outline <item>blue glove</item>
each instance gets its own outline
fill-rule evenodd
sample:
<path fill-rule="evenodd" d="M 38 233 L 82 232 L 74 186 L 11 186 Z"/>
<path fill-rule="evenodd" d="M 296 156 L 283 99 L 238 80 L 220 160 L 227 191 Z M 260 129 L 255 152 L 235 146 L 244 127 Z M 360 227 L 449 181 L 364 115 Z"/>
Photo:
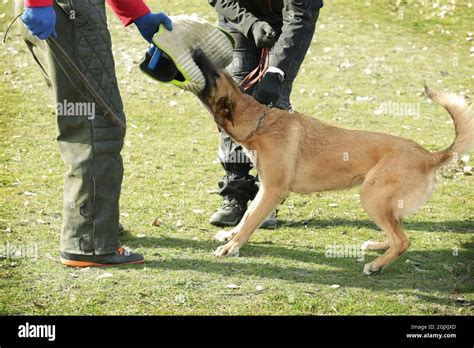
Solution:
<path fill-rule="evenodd" d="M 44 40 L 50 37 L 56 38 L 57 34 L 55 30 L 56 16 L 55 9 L 51 6 L 46 7 L 26 7 L 22 16 L 21 15 L 21 19 L 27 29 L 35 36 L 40 40 Z"/>
<path fill-rule="evenodd" d="M 134 22 L 144 39 L 151 43 L 154 35 L 158 30 L 160 24 L 163 24 L 167 30 L 172 31 L 172 22 L 170 18 L 166 14 L 162 13 L 148 13 L 140 17 L 134 21 Z"/>

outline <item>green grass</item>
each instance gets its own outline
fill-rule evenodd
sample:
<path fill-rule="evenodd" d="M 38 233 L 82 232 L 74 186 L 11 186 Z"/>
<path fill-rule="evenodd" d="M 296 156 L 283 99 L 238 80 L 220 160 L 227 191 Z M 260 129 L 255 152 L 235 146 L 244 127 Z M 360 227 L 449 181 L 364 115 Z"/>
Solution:
<path fill-rule="evenodd" d="M 58 262 L 62 206 L 62 176 L 66 169 L 57 151 L 55 120 L 50 94 L 16 30 L 12 30 L 6 49 L 0 50 L 0 143 L 0 245 L 38 245 L 38 259 L 6 259 L 0 261 L 0 314 L 9 314 L 333 314 L 473 314 L 474 209 L 473 178 L 453 168 L 440 173 L 440 186 L 428 203 L 406 221 L 406 229 L 412 241 L 409 251 L 378 275 L 370 277 L 362 275 L 363 263 L 353 258 L 326 258 L 325 247 L 332 244 L 349 245 L 383 238 L 382 233 L 372 224 L 359 204 L 356 190 L 323 193 L 307 197 L 291 195 L 279 211 L 280 227 L 274 231 L 259 230 L 241 251 L 241 258 L 219 260 L 212 257 L 212 251 L 220 244 L 212 239 L 218 229 L 207 224 L 208 216 L 220 205 L 220 198 L 207 192 L 215 188 L 222 171 L 216 161 L 217 131 L 207 112 L 193 95 L 150 81 L 136 68 L 147 46 L 133 27 L 122 29 L 116 17 L 109 15 L 118 76 L 128 118 L 128 132 L 124 151 L 125 173 L 120 218 L 127 230 L 122 243 L 146 255 L 145 267 L 81 270 L 62 267 Z M 317 33 L 294 89 L 292 101 L 297 110 L 341 126 L 388 132 L 415 140 L 430 150 L 440 150 L 451 143 L 455 131 L 444 109 L 426 101 L 420 94 L 424 82 L 436 89 L 472 95 L 474 76 L 474 57 L 468 53 L 474 42 L 468 40 L 474 18 L 467 1 L 458 1 L 456 7 L 440 17 L 441 8 L 424 5 L 422 1 L 408 1 L 397 7 L 395 1 L 363 1 L 330 0 L 320 14 Z M 174 14 L 195 12 L 211 20 L 217 17 L 205 1 L 191 0 L 183 7 L 181 1 L 151 1 L 152 8 Z M 373 114 L 382 102 L 420 103 L 421 116 L 390 116 Z M 12 0 L 0 4 L 2 28 L 11 20 Z M 370 251 L 365 258 L 371 261 L 378 254 Z M 155 217 L 161 220 L 160 226 L 151 225 Z M 370 97 L 368 101 L 355 101 L 357 97 Z M 113 277 L 97 278 L 108 271 Z M 225 288 L 235 283 L 239 289 Z"/>

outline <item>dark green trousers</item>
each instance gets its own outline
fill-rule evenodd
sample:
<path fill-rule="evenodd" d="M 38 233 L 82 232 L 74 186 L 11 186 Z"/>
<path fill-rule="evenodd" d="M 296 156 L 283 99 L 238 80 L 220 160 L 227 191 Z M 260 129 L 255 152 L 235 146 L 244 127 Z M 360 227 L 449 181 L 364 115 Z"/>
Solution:
<path fill-rule="evenodd" d="M 56 61 L 55 56 L 45 41 L 41 41 L 32 36 L 21 23 L 22 33 L 27 45 L 52 89 L 54 101 L 58 106 L 57 119 L 59 134 L 57 139 L 61 156 L 68 167 L 64 181 L 63 223 L 61 235 L 61 250 L 69 253 L 90 255 L 113 253 L 118 247 L 119 202 L 123 172 L 122 158 L 120 154 L 124 140 L 124 134 L 120 129 L 110 124 L 83 85 L 69 72 L 60 66 L 67 67 L 65 63 Z M 54 5 L 57 17 L 56 29 L 59 43 L 72 58 L 97 91 L 116 113 L 125 123 L 125 117 L 115 74 L 115 67 L 112 54 L 110 34 L 107 28 L 104 0 L 57 0 Z M 16 5 L 17 12 L 22 11 L 23 1 L 19 0 Z"/>

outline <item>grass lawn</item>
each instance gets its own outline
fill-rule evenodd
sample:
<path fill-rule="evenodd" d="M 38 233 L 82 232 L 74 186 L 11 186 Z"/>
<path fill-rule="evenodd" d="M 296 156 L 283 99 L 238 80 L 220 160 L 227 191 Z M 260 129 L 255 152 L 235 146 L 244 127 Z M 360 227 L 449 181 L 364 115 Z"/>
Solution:
<path fill-rule="evenodd" d="M 474 290 L 474 205 L 473 176 L 463 174 L 462 165 L 439 173 L 439 187 L 427 204 L 405 222 L 413 246 L 400 259 L 375 276 L 367 277 L 362 274 L 363 265 L 377 256 L 375 252 L 366 253 L 364 263 L 353 257 L 335 258 L 326 257 L 326 248 L 334 244 L 356 246 L 367 240 L 381 240 L 384 236 L 369 219 L 359 204 L 358 191 L 326 192 L 307 197 L 291 195 L 279 211 L 279 228 L 273 231 L 259 230 L 241 251 L 239 258 L 215 259 L 211 252 L 220 244 L 212 239 L 218 229 L 208 224 L 208 217 L 220 204 L 220 197 L 211 193 L 223 171 L 216 161 L 217 131 L 207 112 L 193 95 L 152 81 L 139 72 L 137 64 L 148 47 L 133 26 L 123 29 L 112 13 L 109 17 L 119 82 L 128 118 L 128 132 L 123 153 L 125 169 L 121 207 L 121 220 L 127 230 L 121 242 L 146 256 L 146 266 L 102 269 L 70 269 L 58 263 L 62 205 L 62 179 L 65 169 L 57 150 L 54 105 L 40 74 L 14 28 L 10 33 L 7 48 L 0 51 L 0 245 L 37 246 L 38 258 L 0 259 L 0 314 L 136 314 L 219 315 L 304 314 L 356 315 L 389 314 L 473 314 Z M 474 89 L 474 6 L 471 0 L 457 1 L 455 7 L 446 0 L 437 1 L 439 6 L 428 5 L 431 1 L 411 0 L 397 6 L 396 1 L 368 0 L 361 1 L 329 0 L 321 12 L 316 36 L 294 87 L 292 102 L 297 110 L 340 126 L 381 131 L 413 139 L 432 151 L 447 147 L 454 138 L 454 129 L 445 110 L 425 99 L 421 94 L 424 82 L 435 89 L 473 95 Z M 149 1 L 152 8 L 173 14 L 196 13 L 210 20 L 217 18 L 205 0 L 175 1 Z M 410 103 L 419 108 L 419 115 L 382 114 L 376 110 L 384 104 Z M 12 0 L 4 0 L 0 6 L 0 22 L 2 29 L 12 18 Z M 160 226 L 151 224 L 157 218 Z"/>

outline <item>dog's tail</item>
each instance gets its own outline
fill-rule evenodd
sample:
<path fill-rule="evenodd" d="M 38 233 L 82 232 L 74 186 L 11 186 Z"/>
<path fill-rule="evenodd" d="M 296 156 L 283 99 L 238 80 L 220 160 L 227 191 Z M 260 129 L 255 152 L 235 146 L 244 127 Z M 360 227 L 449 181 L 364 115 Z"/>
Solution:
<path fill-rule="evenodd" d="M 470 150 L 474 144 L 474 120 L 471 114 L 471 109 L 464 98 L 455 94 L 445 93 L 439 93 L 432 90 L 425 86 L 425 92 L 428 97 L 445 108 L 453 119 L 455 130 L 455 138 L 453 143 L 447 148 L 441 151 L 433 153 L 430 161 L 433 166 L 438 167 L 447 164 L 448 162 L 455 161 L 461 156 Z"/>

